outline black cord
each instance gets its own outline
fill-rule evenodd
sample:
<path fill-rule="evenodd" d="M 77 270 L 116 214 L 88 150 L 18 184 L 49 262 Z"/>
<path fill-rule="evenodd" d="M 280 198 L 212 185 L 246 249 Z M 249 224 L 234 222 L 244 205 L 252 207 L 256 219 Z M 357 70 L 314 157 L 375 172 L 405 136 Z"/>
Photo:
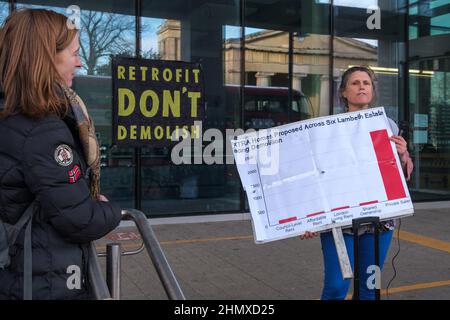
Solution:
<path fill-rule="evenodd" d="M 398 248 L 398 250 L 392 259 L 391 263 L 394 271 L 394 275 L 393 276 L 389 282 L 386 289 L 386 294 L 388 300 L 389 298 L 389 288 L 392 282 L 395 278 L 397 274 L 394 262 L 397 256 L 399 255 L 400 251 L 400 233 L 401 223 L 401 219 L 399 219 L 399 224 L 397 236 Z"/>

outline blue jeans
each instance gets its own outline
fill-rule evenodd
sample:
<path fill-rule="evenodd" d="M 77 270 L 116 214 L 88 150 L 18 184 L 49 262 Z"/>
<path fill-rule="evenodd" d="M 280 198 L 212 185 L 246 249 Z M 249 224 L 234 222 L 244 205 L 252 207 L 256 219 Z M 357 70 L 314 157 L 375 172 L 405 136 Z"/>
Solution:
<path fill-rule="evenodd" d="M 323 300 L 341 300 L 345 299 L 352 279 L 344 280 L 341 271 L 332 232 L 327 232 L 320 235 L 324 262 L 324 285 L 321 298 Z M 364 233 L 359 238 L 359 264 L 360 286 L 360 300 L 375 300 L 375 289 L 370 290 L 367 286 L 367 280 L 369 276 L 373 275 L 373 270 L 369 275 L 366 271 L 369 266 L 375 264 L 374 251 L 374 237 L 373 233 Z M 379 245 L 379 254 L 380 268 L 381 270 L 393 235 L 393 231 L 380 232 Z M 353 235 L 344 233 L 344 239 L 352 269 L 354 265 L 354 250 Z"/>

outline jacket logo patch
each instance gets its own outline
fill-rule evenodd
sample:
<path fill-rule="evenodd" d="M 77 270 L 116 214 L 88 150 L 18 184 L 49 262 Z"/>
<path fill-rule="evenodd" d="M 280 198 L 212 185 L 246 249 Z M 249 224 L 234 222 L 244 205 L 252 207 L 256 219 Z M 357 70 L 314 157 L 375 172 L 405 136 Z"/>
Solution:
<path fill-rule="evenodd" d="M 73 161 L 73 153 L 70 147 L 64 144 L 62 144 L 57 147 L 54 153 L 54 157 L 57 163 L 61 166 L 69 166 Z"/>
<path fill-rule="evenodd" d="M 72 170 L 69 171 L 69 182 L 71 183 L 75 183 L 79 178 L 81 174 L 81 171 L 78 165 L 75 165 Z"/>

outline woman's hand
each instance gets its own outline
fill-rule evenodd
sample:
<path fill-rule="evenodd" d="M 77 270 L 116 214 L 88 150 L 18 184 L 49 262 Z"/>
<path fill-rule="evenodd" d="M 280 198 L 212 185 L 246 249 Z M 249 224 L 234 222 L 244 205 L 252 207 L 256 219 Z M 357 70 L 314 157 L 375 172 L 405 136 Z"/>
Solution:
<path fill-rule="evenodd" d="M 390 137 L 390 140 L 394 142 L 396 146 L 397 151 L 400 157 L 402 157 L 407 151 L 407 143 L 402 136 L 401 136 L 394 135 Z"/>
<path fill-rule="evenodd" d="M 300 235 L 300 238 L 301 240 L 314 238 L 314 237 L 318 236 L 318 233 L 316 232 L 312 232 L 306 231 L 304 235 Z"/>
<path fill-rule="evenodd" d="M 409 181 L 411 174 L 413 170 L 413 164 L 411 159 L 407 150 L 407 143 L 402 136 L 398 136 L 394 135 L 390 137 L 390 140 L 394 142 L 398 153 L 403 171 L 405 175 L 406 180 Z"/>
<path fill-rule="evenodd" d="M 99 194 L 97 199 L 100 201 L 104 202 L 108 202 L 110 201 L 106 198 L 107 197 L 101 194 Z"/>

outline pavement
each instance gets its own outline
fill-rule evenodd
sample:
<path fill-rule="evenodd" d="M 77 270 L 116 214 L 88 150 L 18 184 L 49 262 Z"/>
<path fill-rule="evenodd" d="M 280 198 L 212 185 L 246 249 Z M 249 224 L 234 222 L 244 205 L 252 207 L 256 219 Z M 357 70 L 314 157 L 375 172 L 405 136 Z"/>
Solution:
<path fill-rule="evenodd" d="M 323 266 L 320 239 L 301 240 L 297 237 L 264 244 L 255 244 L 250 220 L 153 225 L 152 227 L 186 298 L 192 300 L 316 300 L 320 298 L 323 278 Z M 414 216 L 402 219 L 399 238 L 397 229 L 382 271 L 382 299 L 399 300 L 450 300 L 450 208 L 447 209 L 426 209 L 416 210 Z M 167 297 L 156 272 L 145 249 L 140 254 L 123 256 L 121 262 L 121 299 L 126 300 L 166 300 Z M 124 251 L 139 247 L 139 234 L 135 227 L 125 226 L 118 228 L 104 238 L 96 242 L 98 251 L 104 251 L 106 242 L 119 242 Z M 104 271 L 106 258 L 99 258 Z M 392 260 L 400 248 L 400 252 L 395 259 L 393 269 Z M 390 282 L 389 295 L 386 295 L 386 286 Z"/>

